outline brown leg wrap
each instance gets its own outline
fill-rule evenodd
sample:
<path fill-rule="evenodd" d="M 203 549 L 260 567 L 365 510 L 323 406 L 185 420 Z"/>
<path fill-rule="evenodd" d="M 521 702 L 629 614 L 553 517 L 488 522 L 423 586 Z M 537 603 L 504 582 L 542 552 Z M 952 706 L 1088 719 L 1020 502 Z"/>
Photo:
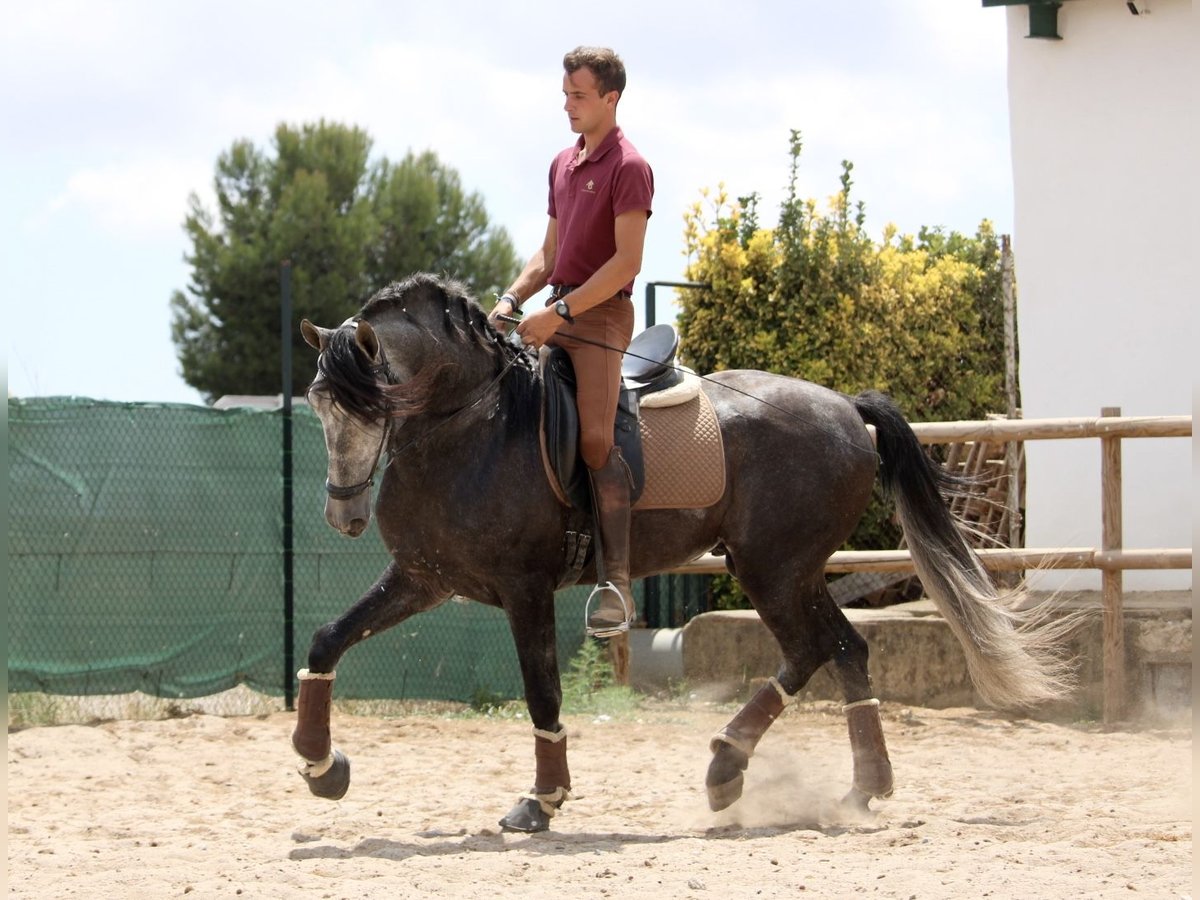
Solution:
<path fill-rule="evenodd" d="M 859 791 L 873 797 L 889 797 L 893 790 L 893 774 L 884 739 L 877 701 L 863 701 L 845 706 L 853 759 L 853 787 Z"/>
<path fill-rule="evenodd" d="M 567 758 L 567 739 L 565 731 L 558 733 L 562 736 L 556 740 L 548 737 L 543 737 L 543 732 L 535 731 L 535 750 L 536 772 L 533 793 L 537 795 L 553 795 L 559 787 L 569 791 L 571 782 Z"/>
<path fill-rule="evenodd" d="M 748 757 L 752 755 L 756 745 L 766 731 L 785 708 L 786 703 L 777 682 L 772 678 L 768 683 L 762 686 L 751 699 L 721 731 L 712 739 L 710 750 L 715 753 L 721 743 L 727 743 L 738 749 Z"/>
<path fill-rule="evenodd" d="M 292 737 L 293 747 L 303 759 L 315 762 L 325 760 L 331 752 L 330 715 L 333 679 L 306 679 L 302 677 L 299 684 L 299 693 L 296 704 L 297 710 L 297 722 Z"/>

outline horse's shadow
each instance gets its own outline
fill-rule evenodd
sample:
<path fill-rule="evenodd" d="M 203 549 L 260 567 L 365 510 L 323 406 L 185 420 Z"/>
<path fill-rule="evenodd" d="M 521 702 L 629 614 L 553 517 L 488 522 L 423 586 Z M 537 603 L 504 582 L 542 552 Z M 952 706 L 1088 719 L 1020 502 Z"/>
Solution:
<path fill-rule="evenodd" d="M 403 861 L 414 856 L 454 855 L 466 852 L 486 852 L 501 853 L 518 851 L 549 856 L 567 856 L 629 846 L 661 844 L 684 840 L 739 840 L 813 831 L 831 837 L 851 833 L 868 833 L 887 829 L 886 824 L 822 824 L 812 820 L 785 825 L 749 828 L 736 825 L 711 827 L 703 831 L 653 834 L 618 832 L 545 832 L 520 836 L 490 831 L 466 835 L 449 835 L 444 832 L 424 833 L 442 839 L 423 842 L 400 841 L 381 838 L 366 838 L 349 847 L 328 844 L 294 849 L 287 855 L 292 860 L 371 858 Z"/>

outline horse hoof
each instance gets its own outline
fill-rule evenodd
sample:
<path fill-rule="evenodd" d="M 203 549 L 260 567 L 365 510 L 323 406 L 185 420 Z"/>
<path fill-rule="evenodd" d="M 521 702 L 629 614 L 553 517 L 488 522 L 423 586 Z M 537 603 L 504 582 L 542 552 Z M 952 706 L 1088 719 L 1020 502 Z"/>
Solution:
<path fill-rule="evenodd" d="M 841 805 L 856 813 L 865 814 L 875 812 L 869 807 L 869 802 L 873 795 L 862 791 L 853 786 L 848 793 L 842 798 Z"/>
<path fill-rule="evenodd" d="M 744 778 L 743 774 L 739 772 L 733 780 L 718 785 L 706 784 L 708 799 L 710 810 L 717 812 L 727 808 L 741 798 L 743 790 Z"/>
<path fill-rule="evenodd" d="M 741 751 L 726 742 L 714 742 L 714 755 L 708 768 L 705 781 L 710 809 L 715 812 L 725 809 L 741 798 L 743 792 L 744 772 L 748 768 L 749 757 Z"/>
<path fill-rule="evenodd" d="M 350 764 L 348 758 L 339 750 L 334 749 L 331 767 L 327 771 L 318 776 L 311 776 L 301 769 L 301 774 L 313 795 L 326 799 L 333 800 L 339 800 L 346 794 L 350 781 Z"/>
<path fill-rule="evenodd" d="M 543 810 L 541 805 L 538 801 L 528 798 L 522 798 L 513 808 L 499 823 L 503 830 L 527 833 L 535 833 L 545 831 L 549 829 L 550 818 Z"/>

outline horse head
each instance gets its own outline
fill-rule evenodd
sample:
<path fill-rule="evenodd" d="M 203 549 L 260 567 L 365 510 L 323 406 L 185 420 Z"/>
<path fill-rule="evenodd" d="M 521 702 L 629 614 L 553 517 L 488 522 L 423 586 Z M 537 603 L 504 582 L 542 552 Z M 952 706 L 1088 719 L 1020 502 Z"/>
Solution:
<path fill-rule="evenodd" d="M 352 537 L 360 536 L 368 528 L 371 512 L 371 488 L 375 469 L 387 441 L 390 418 L 371 399 L 375 382 L 387 372 L 382 348 L 373 327 L 365 319 L 349 320 L 337 329 L 322 328 L 305 319 L 301 324 L 301 332 L 306 342 L 320 353 L 317 376 L 307 390 L 307 400 L 322 423 L 328 458 L 325 517 L 331 527 Z"/>
<path fill-rule="evenodd" d="M 322 423 L 328 455 L 326 521 L 339 532 L 358 537 L 370 523 L 373 474 L 383 453 L 395 454 L 398 445 L 410 454 L 436 452 L 425 439 L 436 433 L 448 440 L 471 439 L 446 426 L 458 421 L 458 431 L 471 426 L 471 411 L 487 416 L 483 398 L 499 388 L 501 406 L 526 411 L 511 422 L 536 422 L 537 403 L 532 360 L 511 345 L 487 322 L 486 314 L 459 284 L 420 273 L 377 292 L 357 314 L 335 329 L 322 328 L 305 319 L 300 326 L 304 340 L 318 352 L 318 373 L 308 390 L 308 401 Z"/>

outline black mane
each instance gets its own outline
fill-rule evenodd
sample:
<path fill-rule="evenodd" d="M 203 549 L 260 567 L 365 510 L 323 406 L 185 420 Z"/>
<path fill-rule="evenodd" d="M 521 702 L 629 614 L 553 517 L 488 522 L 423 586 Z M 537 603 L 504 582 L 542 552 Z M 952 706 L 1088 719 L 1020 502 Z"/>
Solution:
<path fill-rule="evenodd" d="M 391 415 L 391 406 L 383 388 L 386 383 L 382 368 L 372 364 L 358 346 L 350 329 L 340 328 L 330 334 L 324 349 L 318 358 L 318 370 L 324 381 L 320 388 L 329 393 L 333 401 L 349 413 L 364 420 L 373 421 Z"/>
<path fill-rule="evenodd" d="M 489 323 L 485 312 L 459 282 L 420 272 L 400 282 L 392 283 L 375 294 L 363 306 L 359 315 L 380 330 L 387 328 L 384 317 L 397 312 L 453 344 L 471 344 L 473 351 L 489 354 L 494 360 L 496 376 L 509 367 L 500 383 L 502 409 L 508 411 L 513 427 L 537 424 L 541 392 L 534 359 L 514 346 Z M 350 414 L 372 421 L 388 416 L 412 416 L 425 411 L 434 391 L 439 373 L 454 361 L 428 364 L 406 383 L 390 383 L 391 372 L 384 366 L 374 366 L 357 345 L 350 328 L 339 328 L 330 337 L 317 365 L 333 400 Z M 464 404 L 475 397 L 463 397 Z"/>

